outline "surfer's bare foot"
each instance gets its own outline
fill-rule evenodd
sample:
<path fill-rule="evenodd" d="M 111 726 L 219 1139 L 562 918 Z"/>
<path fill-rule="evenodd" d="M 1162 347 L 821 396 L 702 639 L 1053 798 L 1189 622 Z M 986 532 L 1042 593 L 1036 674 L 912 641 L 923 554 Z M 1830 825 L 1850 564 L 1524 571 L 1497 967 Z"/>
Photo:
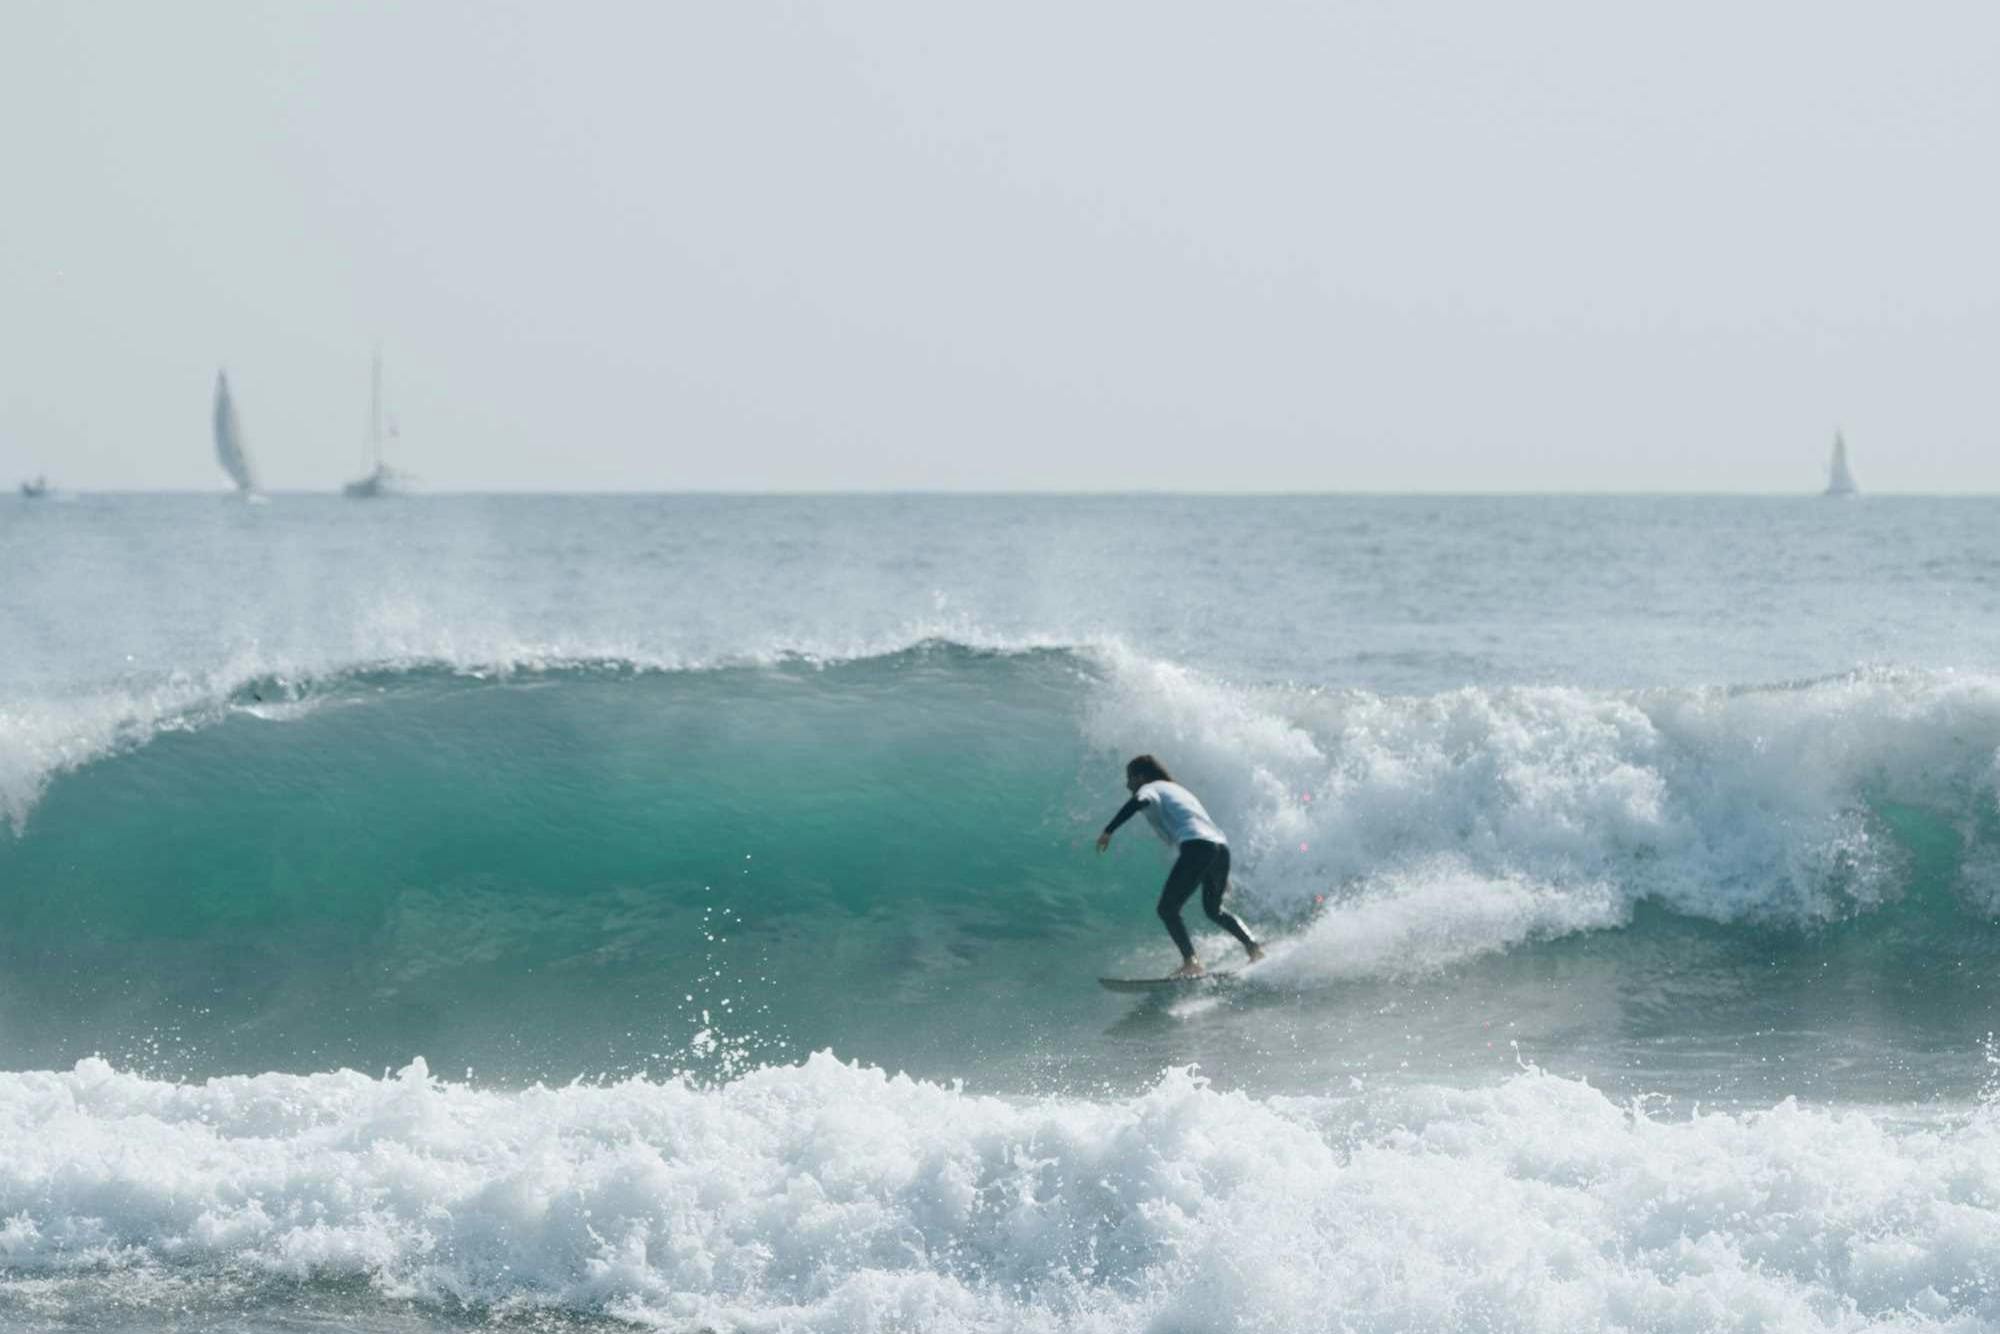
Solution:
<path fill-rule="evenodd" d="M 1254 963 L 1266 957 L 1264 949 L 1258 944 L 1252 943 L 1247 946 L 1248 962 Z"/>
<path fill-rule="evenodd" d="M 1205 971 L 1202 964 L 1198 960 L 1188 959 L 1175 971 L 1169 975 L 1170 978 L 1179 979 L 1197 978 L 1203 975 Z"/>

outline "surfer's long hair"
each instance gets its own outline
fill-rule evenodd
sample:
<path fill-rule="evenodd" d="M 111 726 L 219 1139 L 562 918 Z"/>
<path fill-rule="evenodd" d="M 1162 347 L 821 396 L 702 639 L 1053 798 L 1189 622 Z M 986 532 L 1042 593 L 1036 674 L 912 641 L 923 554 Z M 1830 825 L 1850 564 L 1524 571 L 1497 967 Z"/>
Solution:
<path fill-rule="evenodd" d="M 1136 785 L 1157 781 L 1173 781 L 1171 775 L 1160 761 L 1150 754 L 1142 754 L 1130 760 L 1126 766 L 1126 773 L 1129 784 L 1136 779 Z"/>

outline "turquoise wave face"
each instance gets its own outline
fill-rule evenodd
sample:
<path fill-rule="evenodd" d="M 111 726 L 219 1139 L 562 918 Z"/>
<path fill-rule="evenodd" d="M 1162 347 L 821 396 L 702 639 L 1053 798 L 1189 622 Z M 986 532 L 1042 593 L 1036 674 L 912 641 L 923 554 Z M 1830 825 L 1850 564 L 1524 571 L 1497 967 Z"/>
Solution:
<path fill-rule="evenodd" d="M 992 653 L 932 642 L 882 658 L 673 672 L 604 665 L 488 675 L 413 667 L 239 687 L 222 708 L 54 778 L 24 825 L 0 840 L 0 1065 L 61 1067 L 96 1053 L 161 1074 L 396 1067 L 421 1054 L 439 1071 L 522 1079 L 630 1072 L 724 1075 L 823 1048 L 894 1069 L 1003 1071 L 1011 1083 L 1149 1079 L 1165 1062 L 1282 1063 L 1310 1088 L 1393 1015 L 1426 1060 L 1485 1059 L 1531 1015 L 1571 1047 L 1598 1043 L 1607 1068 L 1667 1040 L 1712 1045 L 1796 1025 L 1871 1026 L 1875 1050 L 1963 1048 L 2000 943 L 1991 919 L 1998 834 L 1989 761 L 2000 721 L 1987 691 L 1921 678 L 1852 678 L 1760 692 L 1613 696 L 1554 690 L 1402 698 L 1232 689 L 1158 663 L 1057 650 Z M 1096 975 L 1162 971 L 1175 960 L 1151 910 L 1166 860 L 1140 825 L 1100 860 L 1091 839 L 1121 797 L 1118 761 L 1135 744 L 1183 758 L 1238 848 L 1237 908 L 1277 949 L 1198 1035 L 1160 1011 L 1108 1011 Z M 1555 1014 L 1544 1001 L 1551 969 L 1595 999 L 1590 1015 Z"/>
<path fill-rule="evenodd" d="M 0 930 L 6 935 L 6 1064 L 58 1064 L 118 1046 L 168 1062 L 248 1069 L 367 1067 L 427 1051 L 532 1073 L 712 1065 L 839 1042 L 846 1049 L 880 1023 L 920 1034 L 996 1005 L 1011 1008 L 1046 975 L 1095 932 L 1140 918 L 1109 896 L 1082 831 L 1113 804 L 1115 769 L 1084 790 L 1085 757 L 1075 721 L 1085 669 L 1064 653 L 995 656 L 938 646 L 859 663 L 674 673 L 579 669 L 485 680 L 426 670 L 341 678 L 300 696 L 267 682 L 242 690 L 220 723 L 176 732 L 58 779 L 19 836 L 0 840 Z"/>

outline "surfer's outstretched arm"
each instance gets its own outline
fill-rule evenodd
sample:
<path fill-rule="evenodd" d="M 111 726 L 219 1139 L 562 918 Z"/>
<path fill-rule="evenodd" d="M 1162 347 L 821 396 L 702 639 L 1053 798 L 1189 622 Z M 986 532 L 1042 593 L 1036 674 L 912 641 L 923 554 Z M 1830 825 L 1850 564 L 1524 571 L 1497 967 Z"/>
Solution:
<path fill-rule="evenodd" d="M 1134 795 L 1119 811 L 1101 832 L 1097 840 L 1097 849 L 1101 854 L 1108 848 L 1112 835 L 1119 827 L 1142 809 L 1146 804 Z"/>

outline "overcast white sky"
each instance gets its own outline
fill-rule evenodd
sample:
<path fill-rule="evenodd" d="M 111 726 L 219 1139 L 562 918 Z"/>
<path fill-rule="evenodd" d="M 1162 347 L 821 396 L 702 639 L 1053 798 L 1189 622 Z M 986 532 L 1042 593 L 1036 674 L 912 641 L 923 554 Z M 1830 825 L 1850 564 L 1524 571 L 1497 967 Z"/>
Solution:
<path fill-rule="evenodd" d="M 82 3 L 0 1 L 0 485 L 40 471 L 74 488 L 220 488 L 208 436 L 215 367 L 228 365 L 254 456 L 273 489 L 332 487 L 359 470 L 369 347 L 383 345 L 404 463 L 432 489 L 1812 490 L 1835 427 L 1845 429 L 1863 490 L 2000 491 L 2000 12 L 1992 3 L 1018 3 Z"/>

